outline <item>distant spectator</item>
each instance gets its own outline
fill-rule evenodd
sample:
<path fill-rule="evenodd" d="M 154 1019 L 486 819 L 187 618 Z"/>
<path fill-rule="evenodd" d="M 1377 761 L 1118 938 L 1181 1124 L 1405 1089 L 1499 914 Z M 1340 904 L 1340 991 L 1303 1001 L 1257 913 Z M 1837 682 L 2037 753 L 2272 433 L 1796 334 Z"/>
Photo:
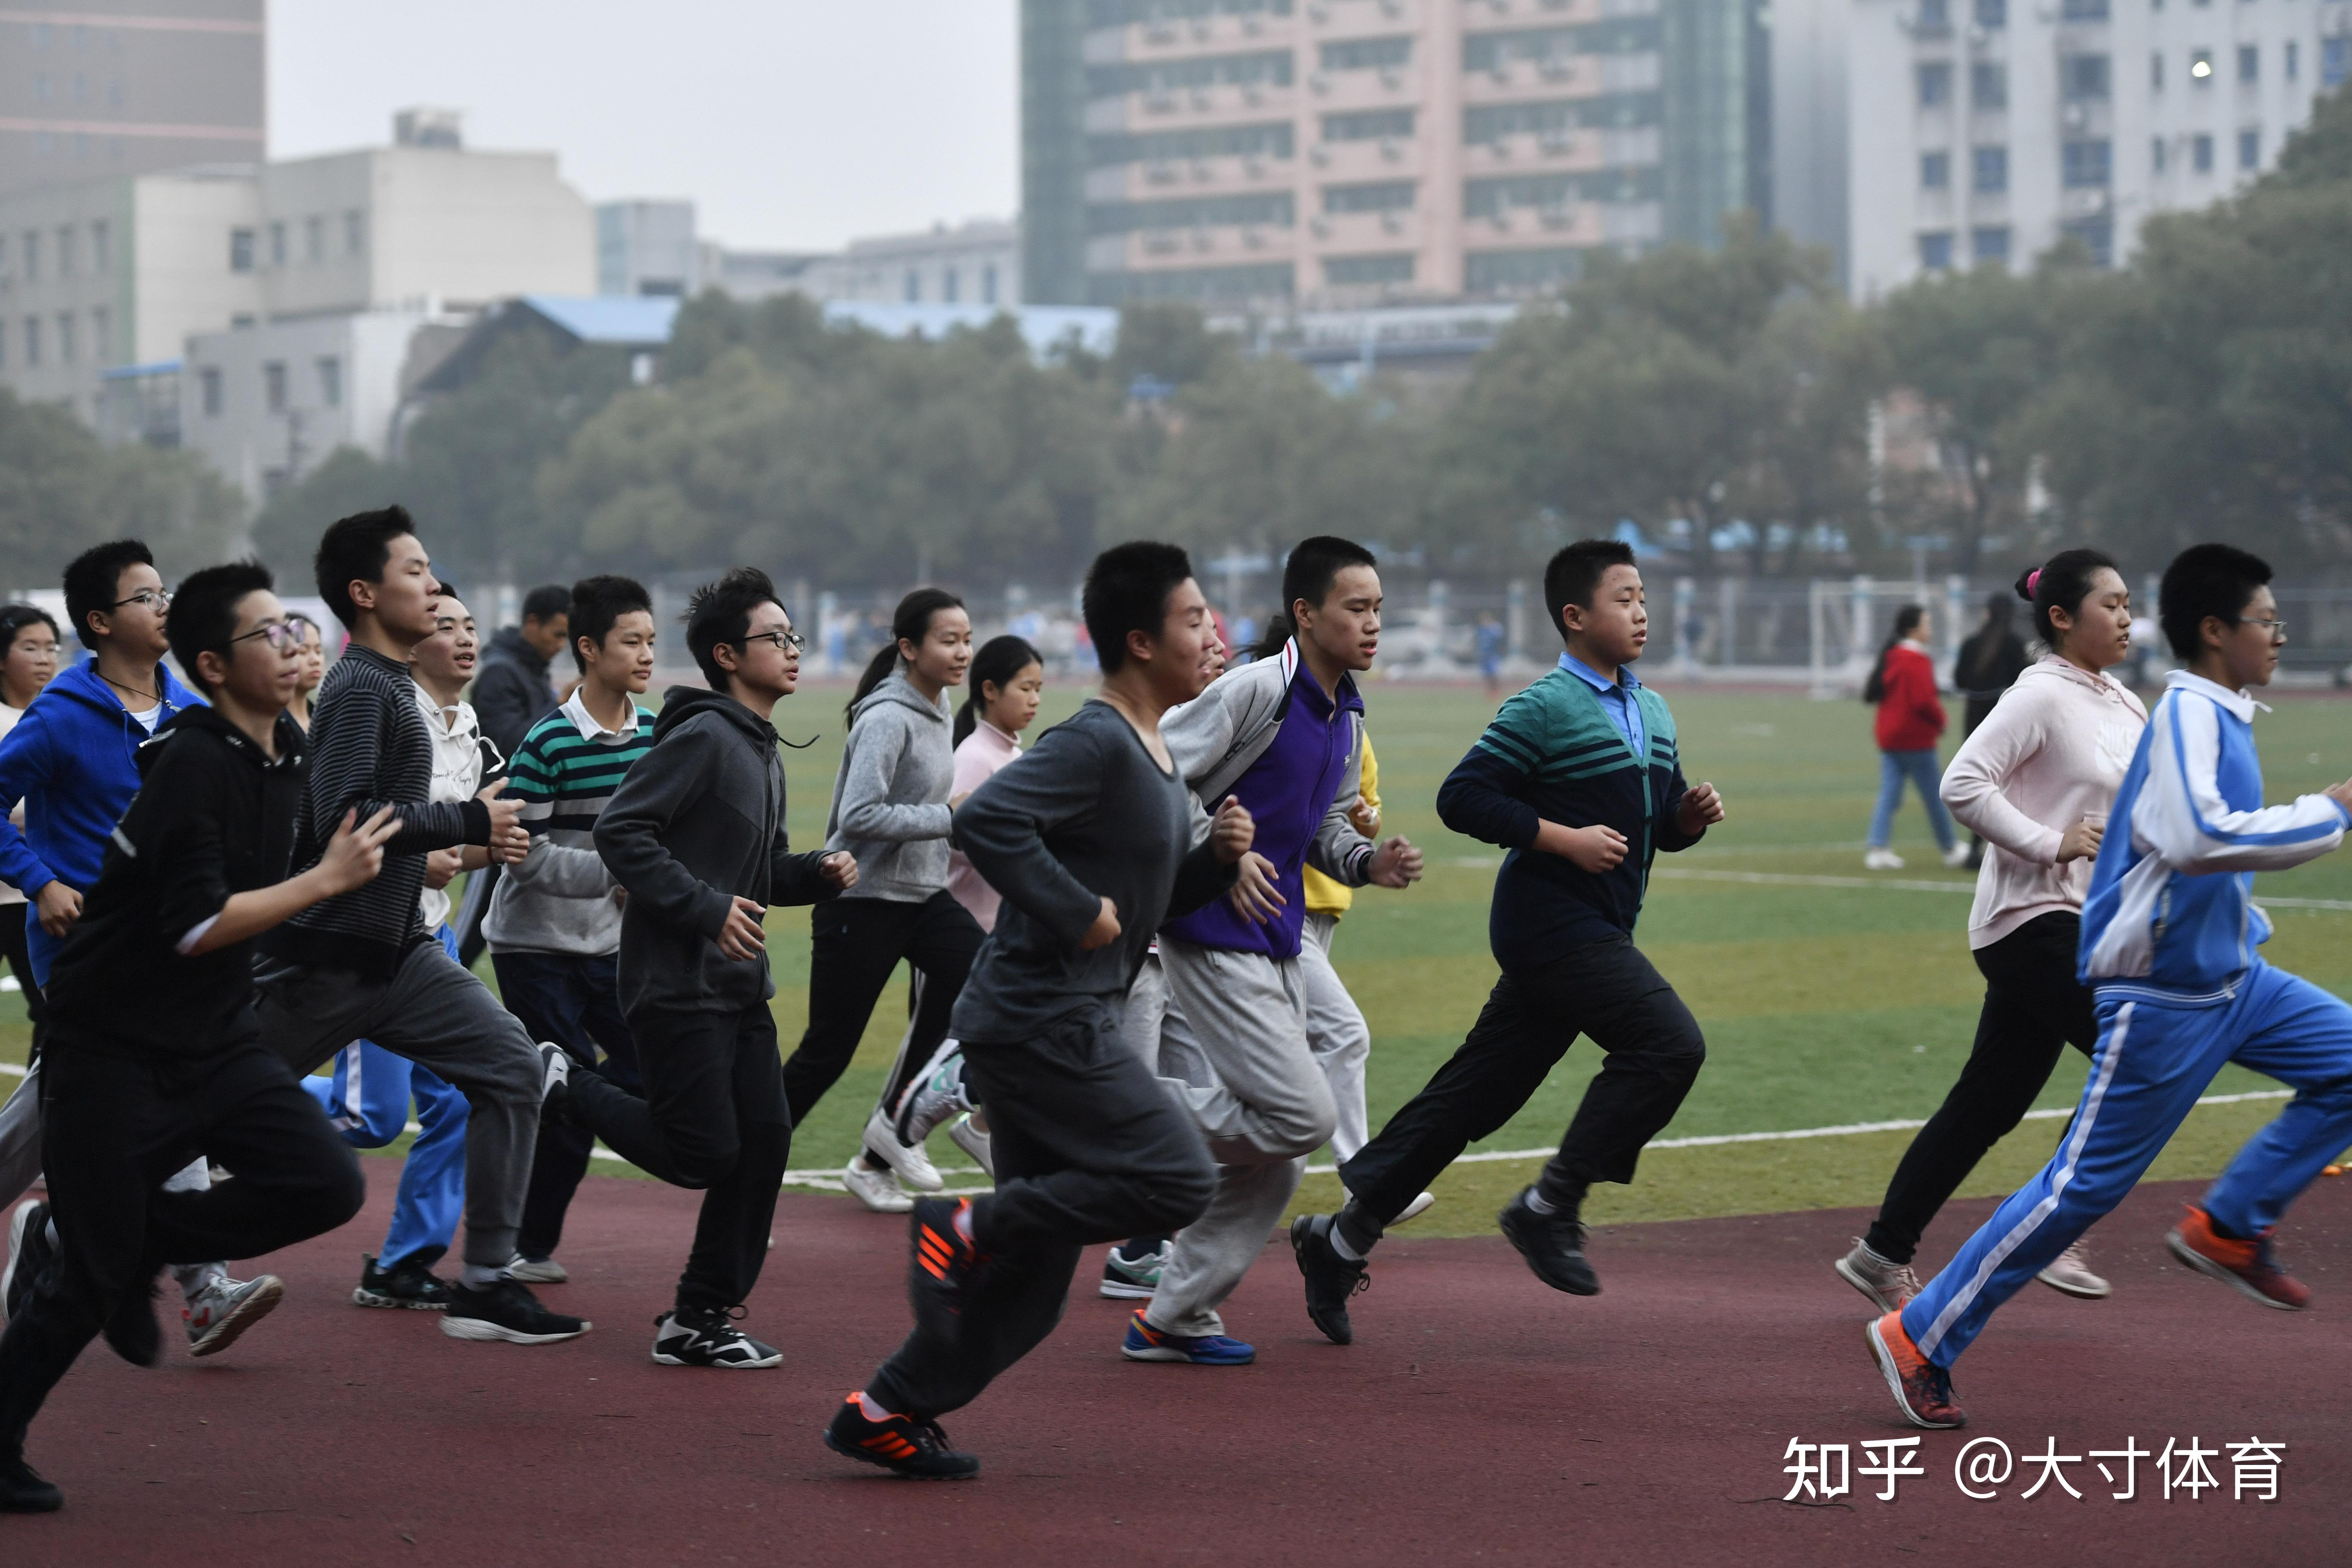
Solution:
<path fill-rule="evenodd" d="M 521 626 L 499 629 L 483 654 L 470 699 L 484 731 L 506 758 L 512 756 L 533 724 L 555 711 L 562 700 L 551 681 L 550 660 L 567 645 L 571 598 L 569 587 L 552 584 L 532 588 L 523 600 Z"/>
<path fill-rule="evenodd" d="M 1482 615 L 1475 631 L 1475 657 L 1486 689 L 1490 696 L 1498 695 L 1500 689 L 1499 669 L 1506 646 L 1506 630 L 1493 612 L 1486 612 Z"/>
<path fill-rule="evenodd" d="M 1955 661 L 1952 684 L 1965 699 L 1963 738 L 1973 733 L 2027 666 L 2025 645 L 2011 627 L 2016 601 L 2012 595 L 1996 593 L 1988 599 L 1984 622 L 1961 646 Z M 1982 865 L 1983 839 L 1972 832 L 1968 864 L 1972 869 Z"/>
<path fill-rule="evenodd" d="M 1957 843 L 1952 823 L 1940 799 L 1937 742 L 1948 721 L 1937 696 L 1932 663 L 1927 652 L 1932 632 L 1925 607 L 1907 604 L 1896 612 L 1892 631 L 1864 689 L 1863 700 L 1875 705 L 1874 736 L 1882 756 L 1881 788 L 1870 828 L 1864 865 L 1869 869 L 1901 869 L 1905 862 L 1890 847 L 1891 826 L 1906 780 L 1918 791 L 1945 863 L 1956 867 L 1965 862 L 1969 851 Z"/>

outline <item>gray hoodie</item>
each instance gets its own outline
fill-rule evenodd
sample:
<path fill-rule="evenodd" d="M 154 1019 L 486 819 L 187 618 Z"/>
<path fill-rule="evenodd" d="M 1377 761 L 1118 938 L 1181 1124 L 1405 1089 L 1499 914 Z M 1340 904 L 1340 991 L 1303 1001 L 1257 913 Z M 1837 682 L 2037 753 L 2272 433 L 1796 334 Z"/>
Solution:
<path fill-rule="evenodd" d="M 826 829 L 825 852 L 848 850 L 860 867 L 857 884 L 843 897 L 923 902 L 945 889 L 950 872 L 951 813 L 948 805 L 954 774 L 951 717 L 944 694 L 937 703 L 925 700 L 900 669 L 895 670 L 856 706 L 838 773 Z"/>

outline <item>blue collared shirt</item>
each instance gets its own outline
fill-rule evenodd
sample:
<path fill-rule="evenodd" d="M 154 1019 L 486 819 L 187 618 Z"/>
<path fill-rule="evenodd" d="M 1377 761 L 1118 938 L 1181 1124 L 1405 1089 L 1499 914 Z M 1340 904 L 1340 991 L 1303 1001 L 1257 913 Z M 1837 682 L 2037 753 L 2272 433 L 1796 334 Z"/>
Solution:
<path fill-rule="evenodd" d="M 1557 667 L 1579 678 L 1592 688 L 1626 740 L 1636 759 L 1646 766 L 1646 738 L 1636 693 L 1642 684 L 1629 666 L 1620 666 L 1617 681 L 1609 681 L 1571 654 L 1563 652 Z"/>

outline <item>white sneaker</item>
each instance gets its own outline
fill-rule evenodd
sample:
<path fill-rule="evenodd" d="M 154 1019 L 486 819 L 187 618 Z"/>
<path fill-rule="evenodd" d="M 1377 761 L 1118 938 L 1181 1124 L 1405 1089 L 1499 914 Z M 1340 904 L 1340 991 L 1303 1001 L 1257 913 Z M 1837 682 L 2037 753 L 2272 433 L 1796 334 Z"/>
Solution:
<path fill-rule="evenodd" d="M 1905 860 L 1889 848 L 1874 847 L 1867 850 L 1864 862 L 1865 868 L 1874 870 L 1898 870 L 1905 868 Z"/>
<path fill-rule="evenodd" d="M 902 1185 L 922 1192 L 938 1192 L 946 1185 L 921 1145 L 909 1145 L 900 1141 L 887 1110 L 877 1105 L 865 1130 L 865 1150 L 870 1156 L 884 1162 L 896 1172 Z"/>
<path fill-rule="evenodd" d="M 266 1274 L 249 1281 L 238 1281 L 222 1274 L 213 1278 L 184 1308 L 184 1318 L 192 1356 L 205 1357 L 227 1349 L 247 1329 L 269 1313 L 283 1297 L 283 1285 L 278 1277 Z"/>
<path fill-rule="evenodd" d="M 2092 1271 L 2087 1265 L 2087 1253 L 2083 1244 L 2077 1240 L 2036 1276 L 2042 1282 L 2063 1293 L 2079 1298 L 2095 1300 L 2107 1298 L 2113 1290 L 2110 1282 Z"/>
<path fill-rule="evenodd" d="M 988 1131 L 974 1124 L 971 1113 L 966 1113 L 950 1125 L 949 1133 L 950 1140 L 975 1162 L 984 1173 L 993 1179 L 992 1138 Z"/>
<path fill-rule="evenodd" d="M 569 1279 L 568 1271 L 562 1263 L 552 1258 L 530 1261 L 518 1253 L 503 1271 L 507 1278 L 529 1283 L 548 1284 L 566 1283 Z"/>
<path fill-rule="evenodd" d="M 1964 843 L 1955 843 L 1951 847 L 1943 852 L 1941 858 L 1943 865 L 1948 868 L 1958 868 L 1967 867 L 1970 858 L 1970 847 Z"/>
<path fill-rule="evenodd" d="M 1386 1223 L 1391 1227 L 1407 1223 L 1419 1217 L 1429 1210 L 1434 1204 L 1433 1194 L 1425 1191 L 1417 1195 L 1401 1213 Z"/>
<path fill-rule="evenodd" d="M 842 1179 L 845 1189 L 872 1212 L 889 1214 L 909 1213 L 913 1205 L 913 1197 L 902 1189 L 895 1173 L 888 1169 L 874 1170 L 866 1168 L 854 1157 L 844 1171 Z"/>

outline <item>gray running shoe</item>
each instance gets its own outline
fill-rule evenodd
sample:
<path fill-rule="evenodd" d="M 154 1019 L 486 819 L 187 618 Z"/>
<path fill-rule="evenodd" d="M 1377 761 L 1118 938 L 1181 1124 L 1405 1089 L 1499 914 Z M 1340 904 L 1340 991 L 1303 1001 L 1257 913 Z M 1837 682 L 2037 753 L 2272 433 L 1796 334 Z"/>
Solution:
<path fill-rule="evenodd" d="M 1839 1276 L 1874 1304 L 1882 1313 L 1899 1311 L 1920 1291 L 1920 1282 L 1910 1266 L 1887 1260 L 1868 1247 L 1862 1238 L 1855 1238 L 1853 1250 L 1833 1265 Z"/>
<path fill-rule="evenodd" d="M 2113 1292 L 2109 1281 L 2093 1272 L 2087 1265 L 2087 1250 L 2080 1240 L 2070 1246 L 2036 1277 L 2041 1282 L 2065 1294 L 2083 1299 L 2096 1300 L 2107 1298 Z"/>
<path fill-rule="evenodd" d="M 275 1308 L 283 1296 L 282 1281 L 272 1274 L 242 1282 L 219 1274 L 185 1304 L 184 1314 L 192 1356 L 204 1357 L 223 1352 L 255 1323 Z"/>
<path fill-rule="evenodd" d="M 1163 1270 L 1172 1254 L 1172 1244 L 1163 1242 L 1157 1248 L 1130 1255 L 1125 1243 L 1113 1247 L 1108 1254 L 1103 1277 L 1098 1290 L 1101 1297 L 1117 1300 L 1150 1300 L 1154 1296 Z"/>
<path fill-rule="evenodd" d="M 518 1253 L 503 1271 L 508 1278 L 531 1284 L 560 1284 L 569 1282 L 569 1274 L 564 1266 L 555 1258 L 528 1259 Z"/>

